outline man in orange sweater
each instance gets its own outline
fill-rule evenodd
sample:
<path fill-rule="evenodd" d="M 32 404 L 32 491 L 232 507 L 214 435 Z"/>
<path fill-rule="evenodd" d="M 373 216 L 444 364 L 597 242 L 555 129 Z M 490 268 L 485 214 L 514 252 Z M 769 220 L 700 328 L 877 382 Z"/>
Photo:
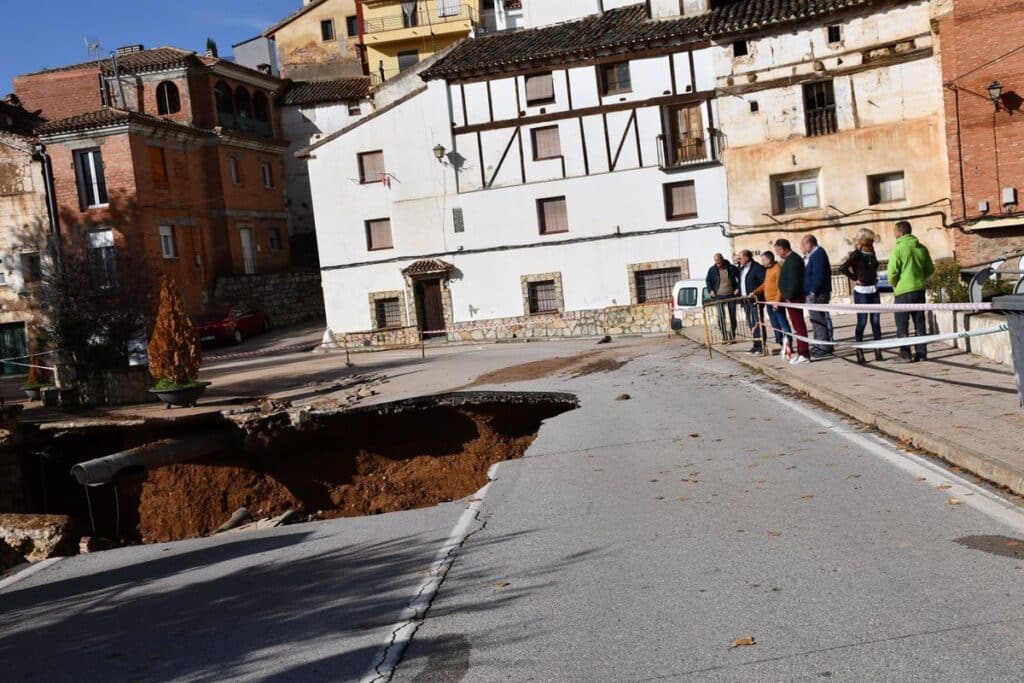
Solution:
<path fill-rule="evenodd" d="M 763 295 L 770 325 L 774 331 L 777 344 L 782 345 L 784 336 L 791 333 L 785 310 L 778 307 L 774 304 L 783 300 L 779 284 L 781 269 L 773 252 L 767 251 L 761 254 L 761 262 L 765 269 L 765 278 L 763 283 L 752 293 L 756 296 Z"/>

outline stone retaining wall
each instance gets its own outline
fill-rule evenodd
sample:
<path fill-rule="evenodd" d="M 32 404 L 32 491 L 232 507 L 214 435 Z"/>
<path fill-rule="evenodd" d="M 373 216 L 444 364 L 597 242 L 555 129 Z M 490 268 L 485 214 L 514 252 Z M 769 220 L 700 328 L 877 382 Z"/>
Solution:
<path fill-rule="evenodd" d="M 1013 366 L 1010 337 L 1008 332 L 955 340 L 946 344 L 1005 365 Z M 936 311 L 932 313 L 938 333 L 943 334 L 968 330 L 979 330 L 1006 323 L 1005 316 L 995 313 L 967 313 L 944 311 Z"/>
<path fill-rule="evenodd" d="M 247 306 L 263 311 L 269 316 L 272 326 L 277 327 L 292 325 L 303 321 L 321 319 L 325 316 L 320 274 L 316 269 L 285 272 L 218 277 L 215 292 L 215 300 L 218 306 Z"/>

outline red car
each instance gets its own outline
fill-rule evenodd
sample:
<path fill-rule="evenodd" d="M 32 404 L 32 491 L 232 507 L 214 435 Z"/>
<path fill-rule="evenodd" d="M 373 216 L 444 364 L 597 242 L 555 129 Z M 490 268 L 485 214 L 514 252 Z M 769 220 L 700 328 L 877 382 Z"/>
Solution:
<path fill-rule="evenodd" d="M 230 307 L 223 313 L 200 322 L 195 328 L 202 344 L 230 343 L 239 344 L 246 338 L 270 330 L 270 322 L 267 314 L 242 307 Z"/>

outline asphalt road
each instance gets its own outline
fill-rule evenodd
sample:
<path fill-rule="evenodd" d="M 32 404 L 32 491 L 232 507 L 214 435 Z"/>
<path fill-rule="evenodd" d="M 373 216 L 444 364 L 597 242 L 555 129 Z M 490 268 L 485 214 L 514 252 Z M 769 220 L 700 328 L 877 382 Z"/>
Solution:
<path fill-rule="evenodd" d="M 525 459 L 500 465 L 475 515 L 467 516 L 462 505 L 182 543 L 121 550 L 64 560 L 0 591 L 0 657 L 8 680 L 70 681 L 355 680 L 437 681 L 858 680 L 1019 680 L 1024 660 L 1024 516 L 1011 504 L 824 411 L 809 407 L 726 360 L 711 361 L 693 345 L 660 342 L 615 372 L 518 384 L 516 388 L 570 390 L 580 395 L 581 408 L 548 421 Z M 437 563 L 448 547 L 454 560 L 436 595 Z M 430 607 L 425 620 L 407 625 L 409 603 Z M 398 632 L 399 645 L 416 629 L 407 650 L 387 646 Z M 731 648 L 733 640 L 748 637 L 757 644 Z M 386 665 L 402 653 L 396 671 Z"/>

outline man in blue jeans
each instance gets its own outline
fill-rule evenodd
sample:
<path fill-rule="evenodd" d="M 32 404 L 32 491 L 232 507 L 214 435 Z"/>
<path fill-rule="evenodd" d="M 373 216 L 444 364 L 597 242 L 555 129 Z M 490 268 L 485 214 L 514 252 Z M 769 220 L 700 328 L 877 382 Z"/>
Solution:
<path fill-rule="evenodd" d="M 805 262 L 805 290 L 808 304 L 826 304 L 830 302 L 832 290 L 830 261 L 826 252 L 819 245 L 815 236 L 807 235 L 802 240 L 801 244 Z M 810 311 L 809 316 L 815 340 L 829 342 L 833 341 L 833 325 L 829 313 L 825 311 Z M 832 344 L 815 344 L 811 350 L 811 358 L 822 358 L 833 354 Z"/>
<path fill-rule="evenodd" d="M 897 241 L 889 258 L 888 269 L 888 279 L 894 290 L 896 304 L 925 304 L 925 289 L 927 280 L 934 272 L 934 266 L 928 249 L 913 236 L 911 224 L 906 221 L 896 222 L 895 231 Z M 909 326 L 910 318 L 914 321 L 916 336 L 923 336 L 927 334 L 925 311 L 895 312 L 897 338 L 909 338 Z M 927 344 L 917 344 L 913 356 L 909 346 L 901 347 L 897 362 L 908 363 L 927 360 Z"/>
<path fill-rule="evenodd" d="M 725 260 L 722 254 L 714 254 L 714 263 L 709 269 L 706 278 L 707 291 L 713 300 L 723 300 L 736 298 L 739 292 L 739 269 L 733 264 Z M 727 331 L 722 306 L 719 307 L 719 327 L 724 340 L 734 340 L 737 326 L 736 311 L 736 302 L 729 302 L 723 306 L 728 309 L 730 327 Z"/>
<path fill-rule="evenodd" d="M 754 298 L 743 302 L 747 323 L 754 341 L 749 353 L 754 354 L 761 354 L 763 333 L 761 307 L 757 304 L 764 301 L 763 295 L 754 293 L 763 284 L 765 277 L 765 271 L 761 264 L 754 261 L 752 251 L 744 250 L 740 252 L 740 296 Z"/>

